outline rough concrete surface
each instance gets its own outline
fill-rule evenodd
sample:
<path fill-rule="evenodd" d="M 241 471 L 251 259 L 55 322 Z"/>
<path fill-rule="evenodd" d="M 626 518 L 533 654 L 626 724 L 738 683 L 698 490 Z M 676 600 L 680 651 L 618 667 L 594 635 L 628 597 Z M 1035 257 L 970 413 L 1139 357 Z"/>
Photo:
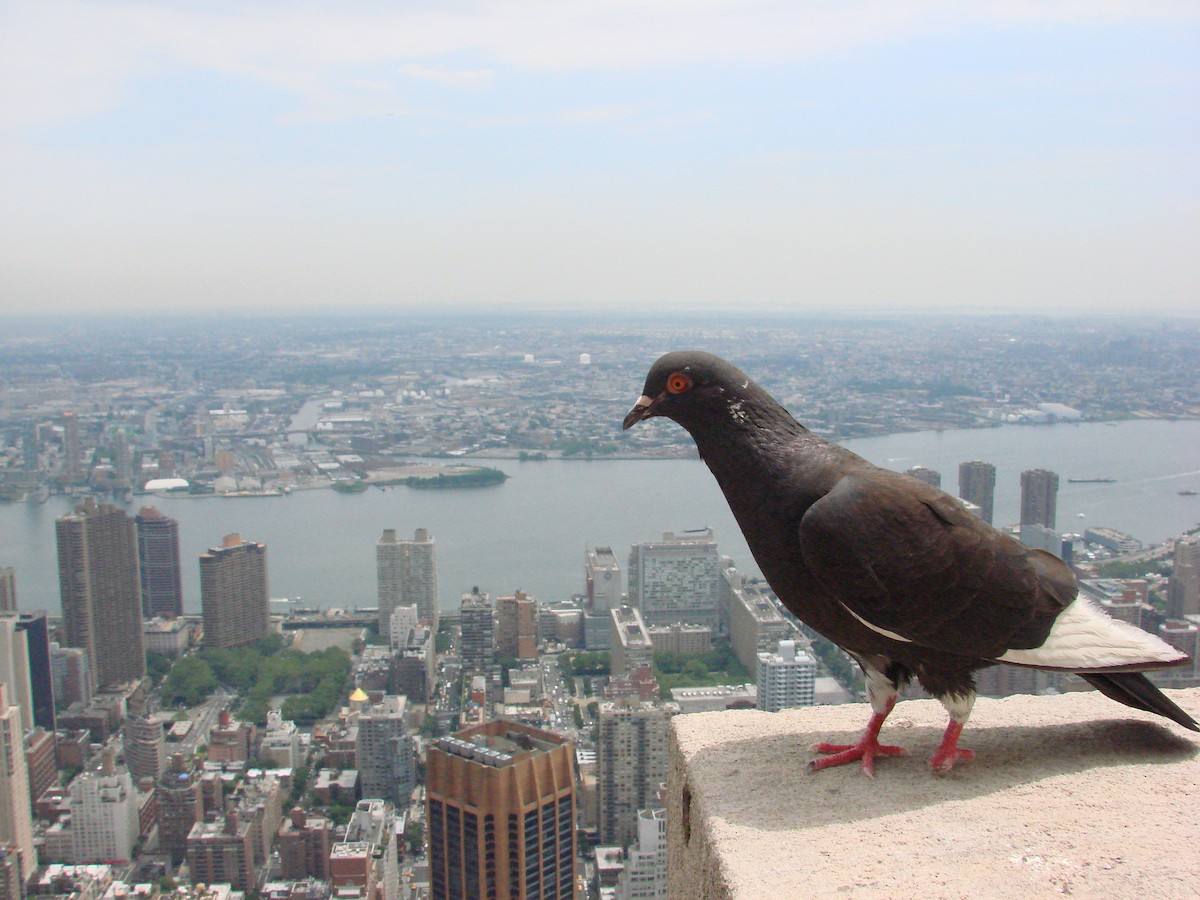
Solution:
<path fill-rule="evenodd" d="M 961 743 L 977 755 L 945 775 L 932 775 L 927 764 L 947 721 L 941 705 L 931 700 L 900 702 L 880 738 L 909 748 L 910 756 L 877 760 L 876 779 L 867 779 L 856 764 L 808 774 L 809 745 L 819 740 L 855 742 L 870 713 L 865 703 L 777 712 L 733 711 L 676 716 L 672 731 L 668 826 L 670 898 L 910 897 L 1024 897 L 1153 898 L 1200 897 L 1200 735 L 1158 717 L 1129 709 L 1090 691 L 1057 696 L 979 700 Z M 1189 713 L 1200 719 L 1200 689 L 1167 692 Z"/>

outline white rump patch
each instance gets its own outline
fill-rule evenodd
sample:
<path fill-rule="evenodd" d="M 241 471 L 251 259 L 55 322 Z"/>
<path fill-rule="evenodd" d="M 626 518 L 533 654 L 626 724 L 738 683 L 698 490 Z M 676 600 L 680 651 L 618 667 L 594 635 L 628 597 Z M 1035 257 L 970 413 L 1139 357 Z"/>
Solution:
<path fill-rule="evenodd" d="M 1142 664 L 1179 662 L 1187 657 L 1182 652 L 1151 634 L 1120 620 L 1114 619 L 1080 596 L 1058 616 L 1044 644 L 1037 648 L 1007 651 L 997 660 L 1018 665 L 1055 668 L 1074 671 L 1100 670 Z"/>

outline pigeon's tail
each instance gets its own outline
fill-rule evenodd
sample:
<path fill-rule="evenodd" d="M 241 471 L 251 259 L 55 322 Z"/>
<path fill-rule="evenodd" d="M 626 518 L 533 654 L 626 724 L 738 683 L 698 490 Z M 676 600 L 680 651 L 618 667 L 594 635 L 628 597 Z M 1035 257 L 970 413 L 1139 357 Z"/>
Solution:
<path fill-rule="evenodd" d="M 1109 698 L 1134 708 L 1161 715 L 1193 731 L 1200 731 L 1200 724 L 1166 696 L 1140 672 L 1114 672 L 1110 673 L 1078 673 L 1082 677 Z"/>

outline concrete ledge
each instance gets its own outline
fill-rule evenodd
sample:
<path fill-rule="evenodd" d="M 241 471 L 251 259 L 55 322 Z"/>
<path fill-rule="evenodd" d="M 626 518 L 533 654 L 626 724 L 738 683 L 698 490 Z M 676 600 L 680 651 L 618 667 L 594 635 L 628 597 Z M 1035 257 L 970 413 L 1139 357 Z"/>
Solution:
<path fill-rule="evenodd" d="M 1200 894 L 1200 735 L 1087 691 L 1060 696 L 979 700 L 961 743 L 978 754 L 943 777 L 932 775 L 927 764 L 947 720 L 941 705 L 931 700 L 900 702 L 880 738 L 909 747 L 911 756 L 878 760 L 875 780 L 865 778 L 856 764 L 808 775 L 809 745 L 818 740 L 853 743 L 870 713 L 866 703 L 781 712 L 733 711 L 676 716 L 672 724 L 668 821 L 669 897 L 691 900 L 846 896 L 1031 897 L 1071 894 L 1089 897 L 1194 897 Z M 1183 708 L 1200 719 L 1200 689 L 1167 692 Z"/>

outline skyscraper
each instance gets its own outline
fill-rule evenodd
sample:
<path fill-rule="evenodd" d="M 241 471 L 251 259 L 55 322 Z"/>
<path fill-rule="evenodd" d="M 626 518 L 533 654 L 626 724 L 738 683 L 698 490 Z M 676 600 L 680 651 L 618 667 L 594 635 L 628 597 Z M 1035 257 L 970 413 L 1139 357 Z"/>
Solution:
<path fill-rule="evenodd" d="M 402 566 L 402 546 L 394 528 L 386 528 L 376 545 L 377 579 L 377 591 L 379 618 L 379 632 L 382 637 L 390 639 L 392 613 L 397 607 L 406 605 L 402 602 L 401 570 Z"/>
<path fill-rule="evenodd" d="M 666 810 L 662 808 L 643 809 L 638 814 L 637 837 L 636 845 L 630 848 L 624 868 L 620 875 L 617 890 L 617 900 L 667 900 L 667 872 Z"/>
<path fill-rule="evenodd" d="M 427 529 L 417 528 L 411 541 L 398 540 L 395 529 L 385 529 L 376 546 L 379 609 L 381 634 L 386 637 L 390 636 L 390 613 L 396 606 L 417 605 L 421 623 L 430 625 L 436 632 L 439 614 L 435 543 Z"/>
<path fill-rule="evenodd" d="M 84 650 L 96 684 L 102 688 L 124 684 L 146 675 L 135 525 L 130 517 L 112 504 L 98 504 L 90 496 L 82 506 L 56 520 L 60 592 L 66 644 Z"/>
<path fill-rule="evenodd" d="M 610 656 L 612 676 L 618 678 L 628 677 L 642 665 L 651 666 L 654 651 L 653 640 L 640 613 L 634 606 L 620 606 L 609 611 L 612 625 L 612 636 Z"/>
<path fill-rule="evenodd" d="M 186 854 L 192 882 L 209 884 L 228 883 L 236 891 L 249 891 L 255 888 L 253 824 L 242 820 L 238 811 L 226 811 L 223 821 L 213 822 L 200 821 L 193 826 L 186 841 Z"/>
<path fill-rule="evenodd" d="M 1040 525 L 1052 530 L 1056 528 L 1056 502 L 1059 478 L 1056 473 L 1043 469 L 1034 469 L 1021 472 L 1021 504 L 1020 525 Z"/>
<path fill-rule="evenodd" d="M 678 533 L 664 533 L 661 541 L 632 544 L 629 565 L 629 602 L 639 608 L 647 625 L 670 625 L 678 622 L 711 626 L 715 633 L 719 628 L 720 560 L 712 530 L 708 528 Z"/>
<path fill-rule="evenodd" d="M 115 763 L 115 752 L 109 747 L 102 751 L 100 768 L 82 772 L 70 785 L 72 824 L 72 845 L 75 862 L 80 864 L 130 860 L 139 834 L 139 807 L 132 779 L 128 771 Z"/>
<path fill-rule="evenodd" d="M 35 726 L 40 726 L 50 732 L 56 729 L 54 683 L 50 649 L 48 620 L 45 612 L 38 611 L 33 613 L 0 612 L 0 680 L 9 685 L 9 702 L 21 707 L 23 727 L 26 731 Z"/>
<path fill-rule="evenodd" d="M 621 575 L 617 559 L 611 547 L 601 545 L 587 551 L 585 563 L 586 594 L 591 607 L 598 612 L 620 606 L 622 594 Z"/>
<path fill-rule="evenodd" d="M 433 898 L 516 900 L 527 897 L 569 899 L 575 896 L 576 862 L 575 824 L 576 786 L 573 745 L 563 737 L 506 720 L 496 720 L 435 741 L 428 749 L 426 817 L 429 843 L 430 878 Z"/>
<path fill-rule="evenodd" d="M 186 857 L 187 839 L 194 825 L 202 821 L 204 814 L 200 783 L 190 761 L 177 752 L 171 758 L 166 770 L 156 784 L 156 796 L 158 803 L 158 836 L 160 849 L 170 853 L 173 865 L 177 865 Z"/>
<path fill-rule="evenodd" d="M 329 860 L 331 847 L 332 823 L 328 818 L 294 807 L 283 820 L 277 832 L 277 838 L 283 879 L 293 881 L 310 878 L 329 881 Z"/>
<path fill-rule="evenodd" d="M 38 424 L 30 421 L 25 427 L 22 434 L 22 467 L 29 476 L 38 472 L 40 442 L 38 434 Z"/>
<path fill-rule="evenodd" d="M 32 874 L 38 864 L 34 844 L 29 780 L 23 744 L 23 730 L 20 710 L 8 700 L 7 685 L 0 683 L 0 842 L 15 845 L 20 861 L 20 880 L 24 883 Z"/>
<path fill-rule="evenodd" d="M 958 480 L 958 494 L 960 498 L 974 504 L 980 508 L 980 519 L 989 524 L 993 524 L 994 493 L 996 472 L 994 465 L 980 460 L 960 462 Z"/>
<path fill-rule="evenodd" d="M 267 636 L 269 601 L 265 544 L 242 540 L 240 534 L 226 535 L 221 547 L 214 547 L 200 557 L 201 593 L 205 648 L 213 649 L 251 644 Z"/>
<path fill-rule="evenodd" d="M 627 702 L 601 704 L 599 714 L 599 739 L 597 747 L 597 776 L 600 843 L 627 847 L 637 836 L 638 815 L 641 810 L 658 806 L 657 796 L 660 785 L 668 779 L 668 740 L 670 709 L 660 704 Z"/>
<path fill-rule="evenodd" d="M 64 484 L 70 485 L 80 483 L 83 479 L 83 465 L 82 465 L 78 418 L 73 411 L 65 411 L 63 415 L 63 454 L 62 479 Z"/>
<path fill-rule="evenodd" d="M 493 606 L 489 594 L 476 591 L 462 595 L 460 610 L 461 645 L 460 652 L 463 673 L 489 673 L 495 665 L 496 656 L 495 645 L 495 628 Z"/>
<path fill-rule="evenodd" d="M 138 555 L 141 583 L 143 616 L 147 618 L 159 617 L 178 618 L 183 612 L 178 521 L 163 515 L 154 507 L 142 507 L 135 518 L 138 540 Z"/>
<path fill-rule="evenodd" d="M 497 612 L 496 653 L 499 658 L 512 658 L 526 660 L 537 659 L 536 600 L 518 590 L 514 596 L 500 597 L 497 602 Z"/>
<path fill-rule="evenodd" d="M 129 715 L 123 723 L 123 744 L 125 761 L 132 778 L 138 783 L 147 778 L 157 782 L 165 768 L 166 758 L 163 726 L 147 716 Z"/>
<path fill-rule="evenodd" d="M 0 566 L 0 612 L 16 610 L 17 606 L 15 576 L 15 570 L 11 567 Z"/>
<path fill-rule="evenodd" d="M 362 710 L 358 720 L 358 733 L 356 761 L 361 781 L 361 793 L 364 798 L 388 801 L 403 809 L 407 808 L 416 779 L 414 740 L 405 727 L 406 697 L 386 694 L 380 703 Z"/>
<path fill-rule="evenodd" d="M 1173 571 L 1168 583 L 1168 614 L 1174 619 L 1179 619 L 1200 614 L 1200 538 L 1194 535 L 1178 538 L 1175 543 L 1173 557 Z"/>

